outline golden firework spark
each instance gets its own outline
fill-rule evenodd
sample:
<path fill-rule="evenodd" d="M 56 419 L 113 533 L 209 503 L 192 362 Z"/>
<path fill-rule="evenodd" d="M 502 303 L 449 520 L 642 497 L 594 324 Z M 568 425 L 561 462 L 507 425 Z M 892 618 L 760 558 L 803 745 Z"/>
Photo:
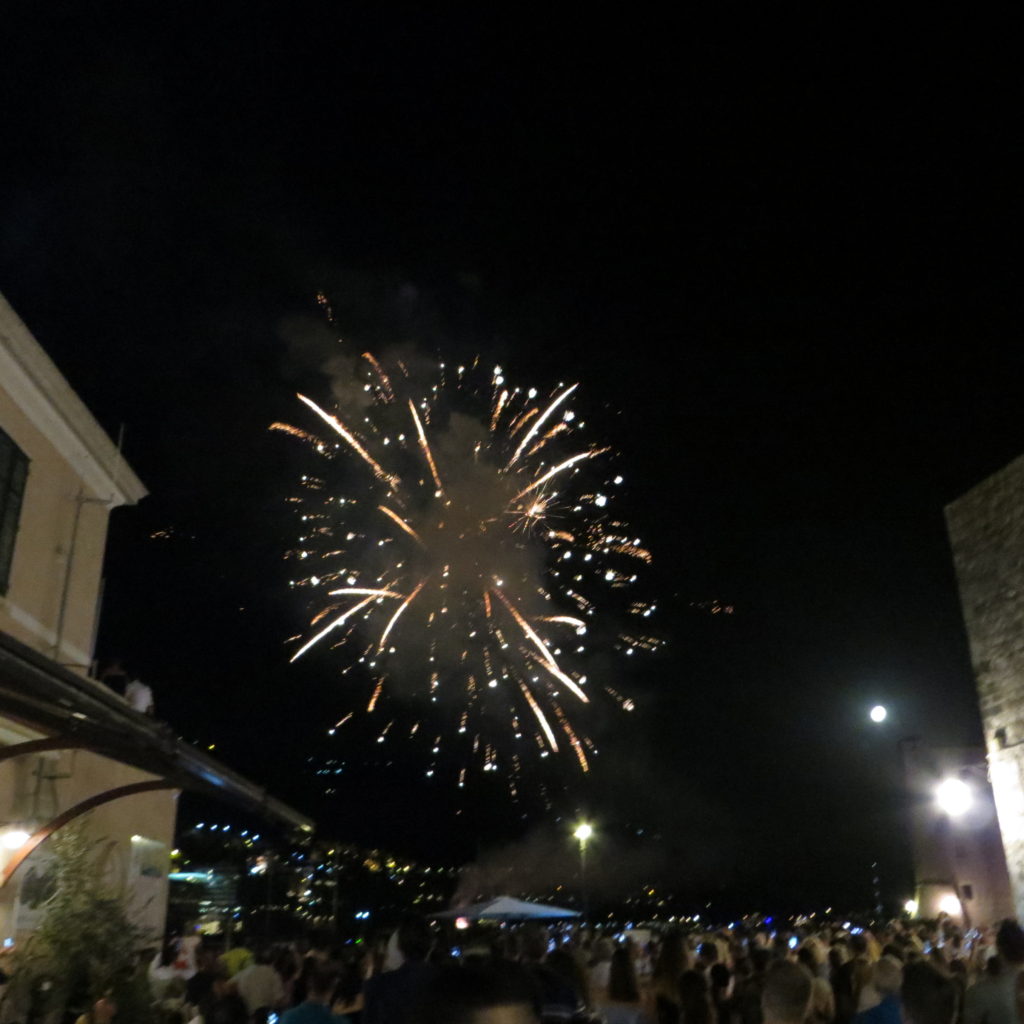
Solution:
<path fill-rule="evenodd" d="M 275 423 L 272 428 L 310 443 L 312 457 L 325 459 L 322 470 L 304 474 L 300 541 L 290 556 L 313 569 L 308 577 L 293 581 L 307 592 L 326 596 L 311 613 L 313 631 L 292 656 L 293 662 L 346 626 L 328 645 L 355 651 L 349 665 L 362 664 L 374 684 L 365 711 L 397 707 L 419 687 L 421 711 L 435 715 L 450 707 L 449 733 L 458 744 L 443 743 L 445 729 L 434 729 L 427 777 L 434 777 L 442 747 L 461 760 L 456 778 L 464 785 L 468 768 L 507 772 L 513 792 L 530 750 L 543 757 L 560 752 L 559 731 L 584 772 L 595 746 L 574 721 L 592 703 L 584 670 L 591 621 L 602 616 L 603 599 L 634 583 L 638 564 L 650 562 L 650 554 L 607 507 L 623 478 L 616 476 L 597 489 L 591 471 L 579 472 L 610 450 L 599 446 L 563 450 L 580 426 L 568 405 L 579 385 L 562 383 L 545 397 L 506 383 L 504 371 L 497 366 L 485 387 L 475 383 L 477 364 L 448 371 L 441 364 L 435 383 L 417 381 L 409 366 L 398 361 L 390 372 L 372 353 L 364 353 L 363 374 L 371 405 L 345 420 L 303 395 L 298 398 L 345 443 L 327 442 L 301 428 Z M 633 627 L 614 644 L 626 654 L 653 649 L 655 640 Z M 650 618 L 654 602 L 632 600 L 621 613 Z M 336 454 L 348 451 L 373 474 L 353 474 Z M 406 736 L 424 739 L 419 713 Z M 632 700 L 610 691 L 619 708 L 632 709 Z M 384 744 L 395 721 L 391 716 L 376 740 Z"/>

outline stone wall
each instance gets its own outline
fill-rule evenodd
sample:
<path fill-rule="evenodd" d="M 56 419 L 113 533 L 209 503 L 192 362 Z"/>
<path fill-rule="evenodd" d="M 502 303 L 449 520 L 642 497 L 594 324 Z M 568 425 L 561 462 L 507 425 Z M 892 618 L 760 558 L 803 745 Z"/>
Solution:
<path fill-rule="evenodd" d="M 1018 918 L 1024 919 L 1024 455 L 951 504 L 945 510 L 976 681 L 992 784 Z"/>

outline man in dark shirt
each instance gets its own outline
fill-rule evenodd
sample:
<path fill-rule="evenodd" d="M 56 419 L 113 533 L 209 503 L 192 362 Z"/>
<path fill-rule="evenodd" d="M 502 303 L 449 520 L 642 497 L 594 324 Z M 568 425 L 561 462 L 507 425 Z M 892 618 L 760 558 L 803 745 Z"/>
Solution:
<path fill-rule="evenodd" d="M 196 951 L 197 971 L 187 980 L 185 992 L 185 1000 L 190 1006 L 199 1007 L 212 995 L 213 985 L 217 975 L 215 957 L 207 951 L 201 949 Z"/>
<path fill-rule="evenodd" d="M 433 938 L 428 925 L 422 918 L 410 918 L 401 925 L 398 932 L 398 947 L 404 962 L 398 969 L 377 975 L 366 982 L 364 996 L 363 1024 L 405 1024 L 412 1019 L 412 1010 L 420 995 L 435 975 L 435 971 L 426 961 L 433 944 Z"/>
<path fill-rule="evenodd" d="M 902 1016 L 906 1024 L 952 1024 L 957 1014 L 957 995 L 954 983 L 926 962 L 917 961 L 907 965 L 903 972 L 901 991 Z"/>
<path fill-rule="evenodd" d="M 200 1011 L 204 1024 L 248 1024 L 250 1018 L 245 1003 L 233 989 L 224 971 L 216 973 L 210 995 L 201 1006 Z"/>

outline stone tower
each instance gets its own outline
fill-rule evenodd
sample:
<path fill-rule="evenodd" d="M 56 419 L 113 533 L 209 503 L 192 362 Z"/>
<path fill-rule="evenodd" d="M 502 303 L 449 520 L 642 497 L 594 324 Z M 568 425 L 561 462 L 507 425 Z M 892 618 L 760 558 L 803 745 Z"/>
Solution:
<path fill-rule="evenodd" d="M 990 775 L 1018 919 L 1024 920 L 1024 455 L 949 505 L 946 514 L 980 704 Z"/>

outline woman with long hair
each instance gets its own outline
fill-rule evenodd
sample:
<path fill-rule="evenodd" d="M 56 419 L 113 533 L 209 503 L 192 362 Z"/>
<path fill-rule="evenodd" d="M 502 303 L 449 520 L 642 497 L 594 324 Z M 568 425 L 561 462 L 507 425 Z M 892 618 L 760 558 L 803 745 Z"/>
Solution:
<path fill-rule="evenodd" d="M 685 970 L 682 975 L 679 982 L 681 1016 L 684 1024 L 712 1024 L 715 1018 L 708 981 L 703 972 L 696 970 Z"/>
<path fill-rule="evenodd" d="M 581 1017 L 590 1008 L 589 987 L 586 973 L 577 957 L 566 946 L 554 950 L 546 956 L 544 963 L 573 994 L 576 1002 L 576 1016 Z"/>
<path fill-rule="evenodd" d="M 615 949 L 612 957 L 606 998 L 603 1002 L 601 1008 L 606 1024 L 638 1024 L 642 1010 L 640 993 L 633 961 L 629 948 L 620 946 Z"/>
<path fill-rule="evenodd" d="M 681 1016 L 679 979 L 689 965 L 689 956 L 684 937 L 681 932 L 669 932 L 663 939 L 652 973 L 651 980 L 650 1001 L 646 1015 L 659 1024 L 680 1024 Z"/>

